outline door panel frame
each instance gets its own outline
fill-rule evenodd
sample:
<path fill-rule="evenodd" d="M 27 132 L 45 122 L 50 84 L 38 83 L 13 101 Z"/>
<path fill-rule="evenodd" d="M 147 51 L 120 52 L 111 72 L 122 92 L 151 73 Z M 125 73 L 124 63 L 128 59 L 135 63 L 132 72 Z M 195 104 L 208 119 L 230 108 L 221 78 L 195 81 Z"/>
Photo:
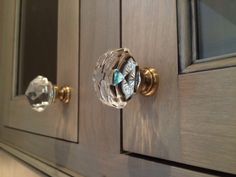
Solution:
<path fill-rule="evenodd" d="M 57 78 L 58 85 L 68 85 L 72 87 L 72 95 L 70 103 L 68 105 L 64 105 L 58 101 L 42 113 L 38 113 L 32 110 L 25 97 L 26 96 L 15 96 L 16 90 L 15 91 L 17 80 L 17 63 L 18 33 L 20 4 L 20 0 L 3 0 L 5 5 L 3 30 L 4 36 L 4 40 L 8 41 L 5 45 L 6 49 L 1 51 L 4 59 L 6 58 L 4 65 L 4 72 L 6 81 L 4 85 L 4 101 L 6 103 L 4 110 L 5 114 L 4 119 L 4 124 L 5 126 L 21 130 L 35 133 L 56 138 L 63 139 L 74 142 L 78 142 L 78 87 L 79 77 L 78 73 L 79 63 L 79 3 L 77 0 L 72 0 L 68 3 L 67 0 L 58 0 L 58 47 Z"/>
<path fill-rule="evenodd" d="M 204 173 L 188 170 L 150 161 L 146 159 L 128 156 L 128 154 L 120 154 L 120 115 L 119 111 L 103 106 L 97 99 L 93 89 L 92 83 L 88 84 L 88 70 L 92 69 L 96 62 L 98 57 L 109 48 L 116 48 L 120 47 L 120 20 L 120 1 L 101 0 L 97 5 L 96 0 L 81 0 L 81 15 L 80 19 L 81 27 L 81 36 L 80 40 L 81 46 L 81 62 L 80 87 L 81 91 L 79 112 L 80 116 L 80 144 L 68 142 L 7 128 L 1 125 L 0 130 L 1 141 L 27 155 L 32 155 L 37 159 L 42 159 L 47 162 L 52 166 L 66 172 L 70 171 L 74 172 L 69 174 L 79 173 L 88 176 L 142 176 L 146 177 L 148 173 L 149 177 L 179 176 L 205 176 L 217 176 L 216 174 L 208 175 Z M 204 157 L 209 151 L 201 151 L 201 144 L 197 146 L 195 150 L 200 148 L 198 152 L 192 152 L 189 143 L 198 143 L 195 137 L 184 137 L 181 141 L 186 147 L 183 151 L 179 151 L 180 158 L 177 160 L 189 164 L 194 164 L 214 169 L 219 166 L 218 170 L 229 171 L 229 167 L 224 168 L 219 161 L 219 157 L 212 159 L 209 157 Z M 170 131 L 174 129 L 165 130 L 166 126 L 176 126 L 170 119 L 163 119 L 164 128 L 162 130 L 163 139 L 167 139 L 169 135 L 164 133 Z M 190 88 L 186 94 L 194 93 L 194 89 Z M 180 94 L 186 99 L 190 99 L 189 95 Z M 175 48 L 177 57 L 177 47 L 174 43 L 172 48 Z M 173 72 L 177 75 L 177 65 Z M 187 75 L 174 76 L 177 77 L 188 77 Z M 228 78 L 227 85 L 229 86 L 231 81 Z M 3 73 L 7 71 L 7 68 L 3 68 Z M 150 100 L 148 104 L 152 104 L 154 100 Z M 172 148 L 174 154 L 177 150 Z M 188 81 L 188 78 L 185 79 L 183 83 Z M 168 158 L 174 156 L 162 156 Z M 169 61 L 168 65 L 174 64 Z M 172 58 L 171 61 L 178 62 Z M 215 79 L 220 76 L 216 74 Z M 153 61 L 149 61 L 151 66 Z M 232 137 L 229 141 L 234 141 Z M 199 83 L 196 81 L 193 85 Z M 230 86 L 231 91 L 234 88 Z M 92 14 L 90 10 L 94 10 Z M 235 132 L 231 131 L 231 135 Z M 225 139 L 221 139 L 223 143 Z M 212 164 L 216 161 L 216 165 Z M 165 99 L 165 94 L 162 98 Z M 203 147 L 208 149 L 208 146 Z M 217 155 L 213 153 L 212 156 Z M 228 155 L 224 157 L 227 159 Z"/>
<path fill-rule="evenodd" d="M 227 54 L 220 56 L 213 57 L 201 59 L 202 60 L 197 60 L 197 19 L 196 10 L 197 10 L 196 6 L 197 0 L 177 0 L 177 5 L 178 27 L 178 32 L 179 54 L 179 73 L 185 74 L 186 73 L 190 73 L 210 70 L 217 69 L 225 68 L 229 67 L 236 66 L 236 53 L 231 54 Z"/>
<path fill-rule="evenodd" d="M 131 49 L 140 66 L 151 66 L 157 68 L 160 76 L 159 90 L 156 96 L 148 98 L 143 97 L 139 95 L 133 98 L 125 108 L 123 112 L 123 150 L 128 153 L 133 153 L 140 154 L 145 156 L 168 160 L 224 172 L 229 173 L 236 174 L 236 121 L 235 117 L 236 113 L 236 68 L 234 64 L 235 59 L 218 60 L 214 60 L 207 62 L 192 64 L 191 44 L 186 55 L 186 62 L 182 65 L 187 67 L 189 73 L 178 73 L 178 46 L 176 10 L 176 5 L 174 0 L 162 1 L 150 1 L 134 0 L 135 1 L 123 2 L 122 20 L 123 24 L 122 39 L 122 45 Z M 185 6 L 181 10 L 188 16 L 189 9 Z M 187 3 L 188 0 L 179 0 L 183 2 Z M 186 30 L 190 28 L 185 24 Z M 185 36 L 191 36 L 188 32 Z M 219 62 L 222 62 L 219 70 Z"/>

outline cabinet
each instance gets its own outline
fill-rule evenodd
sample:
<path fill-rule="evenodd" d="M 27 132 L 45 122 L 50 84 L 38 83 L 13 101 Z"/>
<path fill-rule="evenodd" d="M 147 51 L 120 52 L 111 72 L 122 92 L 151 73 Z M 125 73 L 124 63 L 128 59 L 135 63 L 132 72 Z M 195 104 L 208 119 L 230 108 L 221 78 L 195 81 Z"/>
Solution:
<path fill-rule="evenodd" d="M 2 45 L 1 53 L 4 60 L 3 69 L 3 75 L 6 82 L 3 83 L 4 91 L 4 111 L 6 114 L 4 121 L 5 126 L 24 131 L 74 142 L 78 141 L 78 80 L 78 69 L 79 65 L 78 58 L 78 49 L 79 43 L 78 39 L 79 33 L 79 4 L 76 0 L 68 2 L 64 1 L 53 1 L 49 3 L 45 2 L 22 0 L 12 0 L 8 1 L 3 1 L 3 21 L 5 22 L 2 27 L 2 39 L 7 42 Z M 40 114 L 32 111 L 23 95 L 25 91 L 26 81 L 29 81 L 38 75 L 47 73 L 51 76 L 45 76 L 53 78 L 57 83 L 69 85 L 73 88 L 71 101 L 69 105 L 64 105 L 57 103 L 53 104 L 50 108 Z M 52 22 L 56 24 L 51 25 Z"/>
<path fill-rule="evenodd" d="M 26 154 L 68 175 L 75 176 L 79 174 L 86 176 L 224 176 L 231 176 L 236 173 L 234 168 L 236 163 L 235 138 L 235 92 L 236 82 L 235 78 L 234 55 L 220 59 L 193 59 L 194 49 L 188 47 L 196 45 L 193 33 L 189 31 L 194 25 L 192 20 L 188 19 L 190 10 L 195 2 L 191 1 L 160 0 L 134 1 L 105 0 L 97 1 L 92 0 L 70 1 L 58 0 L 59 13 L 58 33 L 57 84 L 69 84 L 75 89 L 72 96 L 74 100 L 66 108 L 59 103 L 54 105 L 42 114 L 33 113 L 25 102 L 14 105 L 4 104 L 2 113 L 1 141 L 8 146 Z M 134 97 L 124 110 L 117 110 L 101 104 L 97 98 L 93 88 L 92 77 L 94 67 L 99 56 L 108 50 L 122 47 L 129 47 L 141 66 L 151 66 L 157 68 L 160 75 L 160 84 L 158 92 L 154 97 L 146 98 L 139 96 Z M 17 0 L 2 0 L 3 16 L 0 30 L 3 41 L 8 41 L 0 48 L 1 66 L 1 77 L 11 78 L 1 82 L 1 90 L 8 95 L 12 95 L 12 85 L 14 66 L 12 62 L 14 51 L 14 14 Z M 9 96 L 5 97 L 4 103 L 12 102 Z"/>
<path fill-rule="evenodd" d="M 135 97 L 123 112 L 123 147 L 125 151 L 171 160 L 203 167 L 213 169 L 235 173 L 236 158 L 235 123 L 235 117 L 236 113 L 234 108 L 236 104 L 235 93 L 236 86 L 235 53 L 229 51 L 235 44 L 235 33 L 231 32 L 235 30 L 235 24 L 231 23 L 233 10 L 229 7 L 235 7 L 235 3 L 208 0 L 192 1 L 183 1 L 179 0 L 177 5 L 178 9 L 178 23 L 176 25 L 175 3 L 172 1 L 152 1 L 148 2 L 135 1 L 123 3 L 122 45 L 131 47 L 135 56 L 139 58 L 142 65 L 152 65 L 158 68 L 160 76 L 160 85 L 157 96 L 151 99 L 147 99 L 142 97 Z M 178 38 L 176 28 L 178 24 Z M 179 53 L 176 52 L 179 47 Z M 179 64 L 177 59 L 179 55 Z"/>

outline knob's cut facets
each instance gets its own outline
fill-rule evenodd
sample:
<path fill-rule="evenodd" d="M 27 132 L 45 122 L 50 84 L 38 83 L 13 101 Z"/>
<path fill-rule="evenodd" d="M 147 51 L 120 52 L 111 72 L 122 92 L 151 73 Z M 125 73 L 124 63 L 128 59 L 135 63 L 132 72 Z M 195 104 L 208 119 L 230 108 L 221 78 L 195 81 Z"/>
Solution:
<path fill-rule="evenodd" d="M 30 104 L 35 111 L 40 112 L 44 111 L 48 105 L 49 105 L 54 101 L 56 92 L 53 85 L 52 84 L 48 79 L 42 76 L 38 76 L 33 80 L 31 81 L 25 93 L 26 97 L 27 97 Z"/>
<path fill-rule="evenodd" d="M 123 48 L 116 50 L 107 52 L 99 58 L 94 73 L 93 77 L 94 85 L 95 89 L 100 100 L 105 104 L 119 109 L 124 107 L 130 99 L 136 92 L 141 80 L 140 73 L 137 62 L 133 58 L 130 53 L 128 49 Z"/>
<path fill-rule="evenodd" d="M 124 75 L 117 69 L 115 69 L 113 75 L 113 85 L 116 86 L 117 85 L 125 79 Z"/>

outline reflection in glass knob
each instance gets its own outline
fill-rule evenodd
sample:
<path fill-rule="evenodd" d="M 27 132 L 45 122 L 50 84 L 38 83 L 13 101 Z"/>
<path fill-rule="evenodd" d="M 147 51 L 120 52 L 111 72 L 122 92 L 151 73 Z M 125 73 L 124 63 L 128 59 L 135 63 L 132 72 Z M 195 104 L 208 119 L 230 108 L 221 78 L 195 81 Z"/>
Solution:
<path fill-rule="evenodd" d="M 140 69 L 137 63 L 132 56 L 128 48 L 117 49 L 112 51 L 108 51 L 99 58 L 96 66 L 94 71 L 93 78 L 95 90 L 99 98 L 104 104 L 120 109 L 125 107 L 127 103 L 136 92 L 138 92 L 145 96 L 150 96 L 154 95 L 157 91 L 159 83 L 159 77 L 156 70 L 153 68 L 148 68 Z"/>
<path fill-rule="evenodd" d="M 29 102 L 32 107 L 32 109 L 38 112 L 41 112 L 45 110 L 47 106 L 48 106 L 54 102 L 56 98 L 57 98 L 63 102 L 63 103 L 67 103 L 70 101 L 71 93 L 71 88 L 67 86 L 59 87 L 52 85 L 52 83 L 45 77 L 41 76 L 37 76 L 34 80 L 31 81 L 25 93 L 26 96 Z"/>

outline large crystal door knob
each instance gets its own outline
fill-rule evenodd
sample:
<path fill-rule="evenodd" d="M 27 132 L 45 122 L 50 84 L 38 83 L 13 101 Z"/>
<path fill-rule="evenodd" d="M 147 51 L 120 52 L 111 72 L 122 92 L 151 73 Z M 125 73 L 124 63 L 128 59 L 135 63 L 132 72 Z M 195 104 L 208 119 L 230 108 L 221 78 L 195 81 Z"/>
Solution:
<path fill-rule="evenodd" d="M 34 80 L 31 81 L 25 93 L 30 105 L 31 105 L 32 109 L 38 112 L 42 112 L 43 111 L 58 98 L 58 99 L 64 103 L 68 103 L 70 101 L 71 93 L 71 88 L 67 86 L 59 87 L 54 85 L 45 77 L 41 76 L 37 76 Z"/>
<path fill-rule="evenodd" d="M 120 48 L 122 49 L 117 49 L 112 51 L 108 51 L 99 58 L 96 66 L 94 71 L 93 78 L 95 90 L 99 98 L 104 104 L 120 109 L 125 107 L 127 103 L 136 92 L 138 92 L 145 96 L 150 96 L 154 95 L 157 91 L 159 83 L 159 77 L 157 71 L 153 68 L 146 68 L 140 69 L 137 63 L 130 53 L 129 49 L 125 48 Z"/>

